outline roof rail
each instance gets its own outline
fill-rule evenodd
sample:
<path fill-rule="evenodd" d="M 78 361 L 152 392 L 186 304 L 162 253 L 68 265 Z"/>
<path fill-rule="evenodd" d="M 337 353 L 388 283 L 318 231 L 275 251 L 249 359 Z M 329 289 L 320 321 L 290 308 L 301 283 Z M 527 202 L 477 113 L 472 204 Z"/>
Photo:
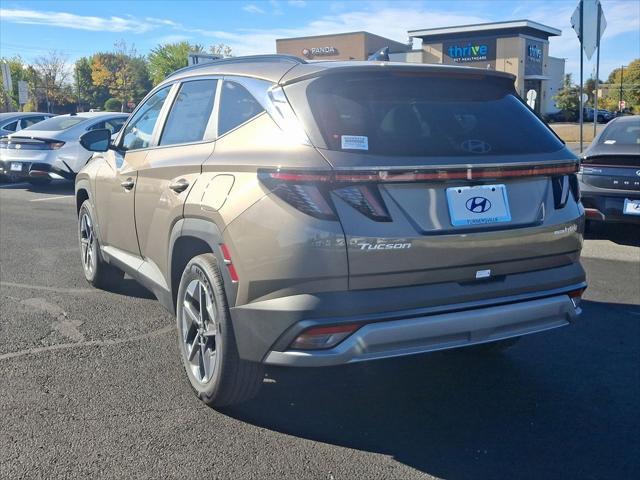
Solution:
<path fill-rule="evenodd" d="M 292 55 L 276 54 L 262 54 L 258 55 L 254 55 L 222 58 L 220 59 L 188 66 L 179 69 L 171 73 L 165 77 L 165 80 L 174 76 L 180 73 L 218 65 L 223 64 L 254 62 L 264 62 L 287 61 L 299 64 L 306 64 L 307 62 L 303 59 Z"/>

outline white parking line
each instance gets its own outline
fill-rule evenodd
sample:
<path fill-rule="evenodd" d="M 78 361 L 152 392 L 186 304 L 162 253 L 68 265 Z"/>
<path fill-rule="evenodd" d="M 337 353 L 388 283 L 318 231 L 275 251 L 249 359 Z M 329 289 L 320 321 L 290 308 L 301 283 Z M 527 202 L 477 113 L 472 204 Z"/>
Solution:
<path fill-rule="evenodd" d="M 46 197 L 45 197 L 29 200 L 31 202 L 37 202 L 53 200 L 62 199 L 73 199 L 74 197 L 70 195 L 66 195 L 62 196 Z"/>

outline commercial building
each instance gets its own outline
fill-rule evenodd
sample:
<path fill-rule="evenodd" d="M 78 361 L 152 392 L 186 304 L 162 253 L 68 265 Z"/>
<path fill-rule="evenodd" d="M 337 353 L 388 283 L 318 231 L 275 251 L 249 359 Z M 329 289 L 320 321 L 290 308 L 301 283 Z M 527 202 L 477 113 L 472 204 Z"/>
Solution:
<path fill-rule="evenodd" d="M 411 49 L 408 45 L 364 31 L 326 35 L 280 39 L 276 39 L 276 53 L 294 55 L 309 61 L 328 60 L 366 60 L 372 54 L 384 47 L 389 47 L 390 53 L 402 53 Z"/>
<path fill-rule="evenodd" d="M 422 40 L 422 46 L 420 50 L 390 56 L 391 60 L 454 65 L 461 65 L 498 70 L 510 73 L 516 76 L 515 86 L 519 94 L 525 99 L 531 90 L 535 91 L 533 106 L 538 113 L 548 113 L 556 110 L 553 99 L 562 84 L 564 73 L 564 59 L 549 57 L 549 37 L 562 35 L 560 30 L 529 20 L 516 20 L 512 21 L 408 31 L 409 37 Z"/>
<path fill-rule="evenodd" d="M 564 59 L 549 56 L 549 37 L 562 35 L 560 30 L 529 20 L 510 21 L 408 31 L 410 42 L 406 44 L 366 32 L 360 32 L 282 39 L 276 41 L 277 53 L 296 55 L 309 61 L 328 60 L 366 60 L 368 56 L 385 46 L 389 46 L 390 60 L 403 62 L 458 65 L 492 69 L 508 72 L 516 75 L 515 88 L 523 98 L 527 98 L 527 93 L 533 90 L 535 99 L 531 104 L 536 112 L 543 114 L 557 111 L 553 98 L 561 87 L 564 75 Z M 411 50 L 412 39 L 418 39 L 422 42 L 420 48 Z"/>

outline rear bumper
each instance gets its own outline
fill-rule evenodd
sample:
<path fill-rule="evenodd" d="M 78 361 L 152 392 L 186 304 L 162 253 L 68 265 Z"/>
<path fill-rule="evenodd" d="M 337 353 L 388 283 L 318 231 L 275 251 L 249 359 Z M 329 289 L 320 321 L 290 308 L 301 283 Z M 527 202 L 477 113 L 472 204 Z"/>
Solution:
<path fill-rule="evenodd" d="M 57 179 L 66 179 L 73 180 L 75 177 L 75 173 L 70 171 L 60 169 L 53 166 L 51 164 L 39 162 L 19 161 L 13 160 L 15 161 L 0 161 L 0 175 L 10 175 L 19 178 L 35 177 Z M 11 170 L 11 164 L 19 163 L 21 167 L 20 171 Z"/>
<path fill-rule="evenodd" d="M 567 325 L 575 321 L 581 312 L 566 294 L 551 297 L 498 306 L 392 321 L 371 323 L 362 327 L 334 348 L 314 351 L 290 350 L 269 352 L 263 362 L 269 364 L 291 366 L 312 367 L 337 365 L 384 358 L 409 355 L 494 341 L 543 331 Z"/>
<path fill-rule="evenodd" d="M 302 355 L 289 353 L 284 357 L 278 354 L 287 352 L 291 343 L 303 330 L 313 327 L 356 323 L 366 325 L 359 330 L 361 334 L 372 329 L 374 324 L 413 325 L 414 320 L 424 324 L 424 328 L 439 325 L 432 335 L 418 337 L 422 343 L 415 347 L 422 351 L 458 346 L 496 339 L 495 334 L 505 337 L 530 333 L 527 329 L 532 325 L 518 325 L 511 331 L 502 327 L 494 332 L 485 330 L 494 328 L 491 323 L 481 324 L 487 317 L 482 314 L 483 309 L 523 304 L 553 297 L 561 297 L 567 306 L 571 303 L 566 293 L 585 286 L 585 272 L 576 257 L 572 262 L 563 266 L 507 275 L 490 281 L 479 281 L 466 283 L 446 282 L 403 287 L 301 294 L 262 300 L 229 308 L 240 357 L 248 361 L 278 363 L 278 358 L 305 358 L 299 361 L 305 364 L 313 363 L 309 356 L 318 357 L 320 366 L 328 351 L 316 351 Z M 475 312 L 479 315 L 474 332 L 466 343 L 457 338 L 449 347 L 433 340 L 442 335 L 438 320 L 433 324 L 429 319 L 444 315 L 457 314 L 462 312 Z M 533 332 L 550 328 L 541 317 Z M 463 325 L 454 316 L 442 317 L 454 322 L 459 330 Z M 400 355 L 391 346 L 388 354 L 380 353 L 378 357 Z M 336 353 L 334 364 L 358 360 L 346 360 Z M 460 329 L 455 335 L 463 335 L 466 330 Z M 516 314 L 512 320 L 519 323 L 520 319 Z M 524 333 L 513 333 L 522 328 L 526 328 Z M 552 324 L 560 326 L 555 319 Z"/>
<path fill-rule="evenodd" d="M 640 215 L 633 215 L 623 214 L 625 199 L 640 199 L 640 191 L 628 190 L 618 190 L 596 187 L 580 181 L 581 201 L 587 213 L 587 219 L 592 220 L 608 222 L 619 222 L 640 224 Z"/>

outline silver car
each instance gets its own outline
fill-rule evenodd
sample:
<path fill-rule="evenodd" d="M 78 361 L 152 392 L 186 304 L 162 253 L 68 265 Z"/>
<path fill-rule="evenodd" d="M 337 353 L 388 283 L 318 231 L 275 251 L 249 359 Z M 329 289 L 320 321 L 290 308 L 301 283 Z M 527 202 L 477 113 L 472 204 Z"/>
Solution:
<path fill-rule="evenodd" d="M 47 184 L 53 179 L 73 179 L 79 170 L 86 164 L 92 153 L 79 144 L 79 137 L 88 131 L 99 129 L 107 129 L 114 134 L 118 132 L 129 114 L 99 112 L 62 115 L 53 117 L 9 135 L 0 139 L 0 172 L 18 178 L 24 178 L 32 184 Z"/>
<path fill-rule="evenodd" d="M 35 124 L 54 116 L 55 115 L 50 113 L 28 112 L 10 112 L 6 113 L 0 113 L 0 136 L 8 135 L 29 127 Z"/>

